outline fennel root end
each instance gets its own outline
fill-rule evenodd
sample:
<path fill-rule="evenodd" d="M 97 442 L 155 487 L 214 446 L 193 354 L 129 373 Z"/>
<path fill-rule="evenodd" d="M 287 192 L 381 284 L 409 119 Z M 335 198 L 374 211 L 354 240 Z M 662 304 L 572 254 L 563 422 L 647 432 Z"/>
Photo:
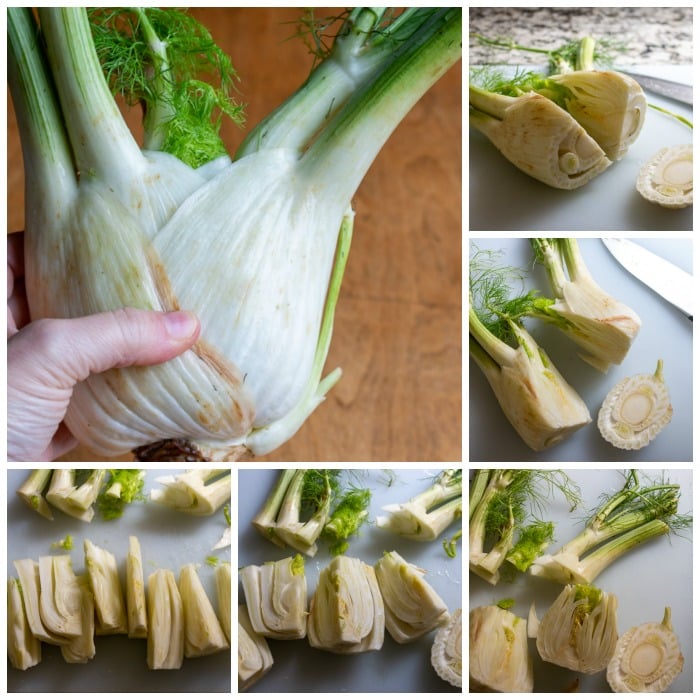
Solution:
<path fill-rule="evenodd" d="M 169 462 L 207 462 L 222 461 L 226 462 L 245 461 L 252 459 L 253 455 L 245 446 L 237 445 L 221 448 L 199 445 L 188 440 L 180 439 L 172 439 L 159 441 L 133 449 L 134 461 L 148 462 L 162 461 Z"/>

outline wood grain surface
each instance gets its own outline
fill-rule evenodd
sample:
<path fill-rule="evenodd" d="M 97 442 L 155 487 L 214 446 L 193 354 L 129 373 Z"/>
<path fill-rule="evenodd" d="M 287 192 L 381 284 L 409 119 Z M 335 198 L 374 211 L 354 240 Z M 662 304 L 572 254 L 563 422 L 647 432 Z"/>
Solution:
<path fill-rule="evenodd" d="M 338 307 L 333 340 L 326 368 L 342 367 L 344 376 L 299 432 L 288 443 L 260 461 L 460 461 L 462 457 L 462 424 L 461 281 L 462 277 L 461 96 L 461 63 L 453 67 L 412 110 L 388 141 L 352 201 L 356 214 L 353 243 Z M 304 43 L 294 36 L 302 8 L 201 8 L 192 10 L 232 59 L 240 77 L 239 91 L 251 127 L 287 97 L 307 76 L 313 61 Z M 8 108 L 8 231 L 21 230 L 24 220 L 22 159 L 11 101 Z M 248 130 L 226 125 L 223 135 L 232 153 Z M 79 447 L 62 461 L 91 461 L 101 459 Z M 138 134 L 138 114 L 130 114 L 127 120 Z"/>

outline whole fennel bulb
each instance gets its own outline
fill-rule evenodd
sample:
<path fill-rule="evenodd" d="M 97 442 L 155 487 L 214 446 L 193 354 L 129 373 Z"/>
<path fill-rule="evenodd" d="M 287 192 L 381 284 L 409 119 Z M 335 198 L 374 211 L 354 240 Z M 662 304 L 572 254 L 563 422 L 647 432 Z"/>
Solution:
<path fill-rule="evenodd" d="M 136 449 L 142 458 L 174 457 L 229 459 L 270 452 L 292 436 L 340 376 L 339 370 L 321 378 L 331 336 L 333 315 L 352 232 L 352 196 L 382 145 L 413 104 L 460 56 L 461 13 L 457 10 L 414 9 L 405 20 L 376 33 L 382 14 L 370 8 L 356 8 L 348 17 L 349 31 L 296 94 L 252 133 L 232 163 L 225 155 L 198 169 L 160 151 L 141 151 L 119 116 L 90 46 L 88 24 L 82 9 L 42 10 L 39 16 L 53 66 L 69 55 L 80 70 L 55 76 L 60 101 L 37 116 L 31 105 L 48 100 L 30 96 L 34 75 L 52 79 L 40 64 L 27 70 L 25 65 L 35 52 L 20 47 L 31 31 L 13 29 L 27 19 L 21 10 L 10 14 L 11 67 L 15 64 L 13 96 L 22 130 L 28 193 L 45 203 L 35 206 L 28 200 L 27 235 L 29 296 L 33 317 L 78 315 L 125 306 L 160 309 L 192 308 L 202 320 L 202 336 L 194 348 L 172 362 L 154 367 L 113 370 L 90 378 L 77 388 L 66 420 L 72 432 L 90 449 L 107 457 Z M 382 31 L 398 40 L 381 43 Z M 81 173 L 77 183 L 73 159 Z M 50 134 L 44 142 L 35 134 Z"/>

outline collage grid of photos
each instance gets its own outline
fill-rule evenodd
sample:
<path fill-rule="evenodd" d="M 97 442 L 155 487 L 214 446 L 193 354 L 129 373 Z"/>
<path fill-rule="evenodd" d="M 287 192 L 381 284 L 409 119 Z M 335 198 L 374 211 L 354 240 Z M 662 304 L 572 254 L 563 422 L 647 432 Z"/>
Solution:
<path fill-rule="evenodd" d="M 692 113 L 693 97 L 693 7 L 688 3 L 669 6 L 469 7 L 469 415 L 469 682 L 469 692 L 538 693 L 693 692 L 693 433 L 694 421 L 693 314 L 698 289 L 694 281 Z"/>
<path fill-rule="evenodd" d="M 7 693 L 426 693 L 461 692 L 463 570 L 462 541 L 463 389 L 463 38 L 462 7 L 354 8 L 238 7 L 88 8 L 72 7 L 6 8 L 7 43 L 8 337 L 7 370 L 7 670 L 2 689 Z"/>
<path fill-rule="evenodd" d="M 694 271 L 692 126 L 694 38 L 692 2 L 662 6 L 498 6 L 379 8 L 7 8 L 8 291 L 6 529 L 7 669 L 2 690 L 9 693 L 530 693 L 693 692 Z M 463 463 L 469 464 L 469 536 L 463 537 Z M 463 654 L 469 655 L 468 691 L 462 684 Z M 469 608 L 469 634 L 461 635 L 464 607 Z"/>

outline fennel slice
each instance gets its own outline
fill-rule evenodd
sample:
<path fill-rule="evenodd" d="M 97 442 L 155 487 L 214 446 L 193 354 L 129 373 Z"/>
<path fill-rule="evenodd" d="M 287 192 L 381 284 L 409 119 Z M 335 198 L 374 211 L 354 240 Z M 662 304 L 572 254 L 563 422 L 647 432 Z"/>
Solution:
<path fill-rule="evenodd" d="M 671 420 L 673 411 L 668 390 L 663 377 L 663 361 L 659 359 L 654 375 L 640 374 L 625 378 L 616 384 L 606 397 L 599 412 L 597 424 L 603 438 L 620 449 L 633 450 L 641 449 L 649 444 Z"/>
<path fill-rule="evenodd" d="M 666 208 L 683 208 L 693 205 L 693 161 L 692 144 L 685 144 L 676 146 L 661 148 L 641 169 L 636 180 L 636 189 L 646 200 Z"/>

